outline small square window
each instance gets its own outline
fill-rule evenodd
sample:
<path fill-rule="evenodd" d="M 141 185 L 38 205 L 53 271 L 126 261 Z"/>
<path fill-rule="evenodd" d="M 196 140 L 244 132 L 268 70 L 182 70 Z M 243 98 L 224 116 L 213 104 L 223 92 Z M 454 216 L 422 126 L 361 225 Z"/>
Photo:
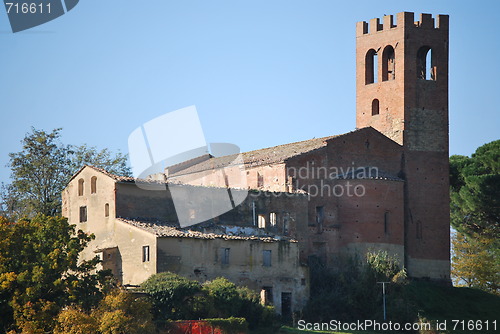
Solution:
<path fill-rule="evenodd" d="M 82 222 L 87 222 L 87 208 L 86 206 L 82 206 L 81 208 L 80 206 L 79 216 L 79 220 L 82 224 Z"/>
<path fill-rule="evenodd" d="M 150 247 L 148 246 L 143 246 L 142 259 L 143 262 L 149 262 L 150 260 Z"/>

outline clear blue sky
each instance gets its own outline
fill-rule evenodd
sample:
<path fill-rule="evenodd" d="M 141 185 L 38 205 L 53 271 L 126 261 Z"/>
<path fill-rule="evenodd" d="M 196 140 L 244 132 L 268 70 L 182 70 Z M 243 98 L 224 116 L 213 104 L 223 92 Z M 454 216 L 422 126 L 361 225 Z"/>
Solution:
<path fill-rule="evenodd" d="M 347 132 L 355 128 L 355 22 L 405 11 L 450 15 L 450 153 L 469 155 L 480 145 L 499 138 L 500 118 L 500 68 L 499 1 L 358 1 L 226 0 L 175 1 L 159 0 L 136 1 L 100 0 L 82 0 L 71 12 L 53 21 L 25 32 L 12 34 L 4 9 L 0 7 L 0 115 L 3 128 L 0 132 L 0 179 L 6 182 L 8 153 L 20 150 L 20 141 L 32 126 L 41 129 L 63 128 L 63 142 L 70 144 L 83 144 L 127 152 L 127 138 L 132 131 L 146 121 L 170 111 L 191 105 L 197 106 L 207 141 L 235 143 L 244 151 L 318 137 Z"/>

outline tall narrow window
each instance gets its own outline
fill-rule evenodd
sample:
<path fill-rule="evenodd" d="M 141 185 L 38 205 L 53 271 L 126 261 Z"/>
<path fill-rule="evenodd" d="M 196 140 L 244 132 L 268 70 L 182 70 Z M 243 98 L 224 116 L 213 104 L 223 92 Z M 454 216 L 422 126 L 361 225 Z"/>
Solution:
<path fill-rule="evenodd" d="M 261 304 L 264 305 L 273 305 L 273 291 L 272 287 L 262 287 L 261 294 Z"/>
<path fill-rule="evenodd" d="M 282 292 L 281 297 L 281 314 L 283 318 L 287 319 L 291 318 L 292 314 L 292 293 L 290 292 Z"/>
<path fill-rule="evenodd" d="M 257 187 L 260 188 L 264 186 L 264 177 L 261 173 L 257 172 Z"/>
<path fill-rule="evenodd" d="M 420 220 L 419 219 L 416 223 L 416 238 L 418 239 L 422 239 L 422 225 Z"/>
<path fill-rule="evenodd" d="M 382 81 L 394 80 L 395 78 L 395 56 L 394 49 L 393 47 L 389 45 L 390 46 L 386 46 L 383 52 L 382 57 Z"/>
<path fill-rule="evenodd" d="M 91 179 L 91 194 L 95 194 L 96 193 L 97 185 L 97 177 L 95 176 L 94 175 Z"/>
<path fill-rule="evenodd" d="M 378 99 L 374 99 L 372 102 L 372 116 L 378 115 L 379 113 L 379 101 Z"/>
<path fill-rule="evenodd" d="M 142 249 L 142 262 L 149 262 L 150 260 L 150 247 L 148 246 L 143 246 Z"/>
<path fill-rule="evenodd" d="M 258 228 L 264 228 L 262 229 L 266 228 L 266 220 L 265 215 L 259 214 L 258 217 Z"/>
<path fill-rule="evenodd" d="M 277 214 L 273 212 L 271 213 L 270 214 L 270 226 L 272 227 L 276 227 L 277 223 Z"/>
<path fill-rule="evenodd" d="M 269 267 L 273 264 L 271 262 L 272 256 L 272 251 L 270 250 L 263 250 L 263 266 L 268 267 Z"/>
<path fill-rule="evenodd" d="M 288 235 L 289 233 L 289 226 L 290 214 L 287 212 L 286 211 L 283 215 L 283 233 L 284 235 Z"/>
<path fill-rule="evenodd" d="M 222 248 L 221 251 L 221 264 L 225 265 L 229 265 L 230 248 Z"/>
<path fill-rule="evenodd" d="M 367 53 L 365 57 L 365 84 L 369 84 L 378 82 L 378 58 L 377 53 L 374 49 L 370 49 Z"/>
<path fill-rule="evenodd" d="M 81 206 L 79 212 L 79 220 L 81 223 L 86 222 L 87 222 L 87 207 L 85 206 Z"/>
<path fill-rule="evenodd" d="M 384 233 L 387 234 L 388 232 L 389 216 L 389 212 L 386 211 L 384 214 Z"/>
<path fill-rule="evenodd" d="M 109 217 L 109 203 L 106 203 L 104 209 L 104 213 L 105 217 Z"/>
<path fill-rule="evenodd" d="M 78 196 L 83 196 L 84 192 L 84 179 L 82 178 L 78 180 Z"/>
<path fill-rule="evenodd" d="M 423 46 L 418 50 L 417 55 L 417 78 L 425 80 L 436 80 L 436 76 L 437 68 L 435 62 L 435 57 L 432 50 L 429 46 Z"/>
<path fill-rule="evenodd" d="M 324 207 L 322 206 L 317 206 L 316 209 L 316 217 L 317 231 L 318 233 L 322 233 L 323 231 L 324 211 Z"/>

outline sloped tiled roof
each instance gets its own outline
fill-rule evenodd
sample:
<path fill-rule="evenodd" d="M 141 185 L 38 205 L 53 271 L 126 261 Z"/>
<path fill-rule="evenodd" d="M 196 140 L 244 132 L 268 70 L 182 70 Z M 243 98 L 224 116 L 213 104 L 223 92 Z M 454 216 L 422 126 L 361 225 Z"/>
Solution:
<path fill-rule="evenodd" d="M 252 151 L 241 153 L 243 160 L 245 166 L 252 167 L 262 165 L 268 165 L 277 163 L 281 163 L 292 157 L 300 155 L 326 146 L 328 140 L 339 136 L 327 136 L 329 137 L 316 138 L 299 142 L 291 143 Z M 238 164 L 235 160 L 238 154 L 219 157 L 214 157 L 170 175 L 173 176 L 199 172 L 206 170 L 218 169 Z"/>
<path fill-rule="evenodd" d="M 248 236 L 224 234 L 202 232 L 189 228 L 180 228 L 178 224 L 170 222 L 156 221 L 149 221 L 137 220 L 122 218 L 117 218 L 117 220 L 136 227 L 155 235 L 159 237 L 193 238 L 198 239 L 213 239 L 236 240 L 250 240 L 266 242 L 275 242 L 281 240 L 271 236 L 260 236 L 252 235 Z M 291 242 L 296 242 L 294 239 L 286 239 Z"/>
<path fill-rule="evenodd" d="M 163 181 L 152 179 L 140 179 L 132 177 L 125 176 L 121 176 L 114 174 L 111 173 L 101 168 L 89 165 L 86 165 L 81 168 L 71 177 L 70 181 L 74 179 L 84 168 L 90 168 L 107 176 L 117 182 L 132 183 L 136 182 L 140 183 L 149 184 L 165 184 L 165 182 Z"/>
<path fill-rule="evenodd" d="M 118 182 L 134 182 L 136 178 L 124 176 L 119 176 L 111 173 L 105 170 L 104 169 L 89 165 L 85 165 L 79 169 L 71 178 L 69 181 L 73 180 L 82 170 L 86 168 L 90 168 L 107 176 Z"/>
<path fill-rule="evenodd" d="M 134 182 L 135 180 L 135 178 L 126 176 L 119 176 L 111 173 L 101 168 L 95 167 L 96 166 L 86 165 L 89 167 L 108 176 L 116 181 L 121 182 Z"/>

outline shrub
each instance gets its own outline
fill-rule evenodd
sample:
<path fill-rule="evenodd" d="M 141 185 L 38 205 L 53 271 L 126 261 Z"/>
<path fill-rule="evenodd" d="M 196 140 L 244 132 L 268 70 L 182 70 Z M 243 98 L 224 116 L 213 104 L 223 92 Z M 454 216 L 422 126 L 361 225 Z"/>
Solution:
<path fill-rule="evenodd" d="M 117 334 L 121 333 L 134 334 L 145 334 L 154 333 L 155 329 L 151 312 L 151 304 L 143 298 L 137 298 L 134 294 L 121 290 L 116 290 L 107 295 L 101 302 L 96 310 L 92 311 L 92 316 L 99 322 L 99 332 L 103 334 Z"/>
<path fill-rule="evenodd" d="M 155 328 L 152 319 L 151 308 L 151 304 L 143 298 L 137 298 L 134 294 L 121 290 L 110 291 L 100 303 L 98 307 L 89 314 L 80 308 L 72 307 L 66 309 L 60 312 L 57 318 L 57 324 L 53 334 L 119 334 L 123 333 L 132 334 L 150 334 L 155 333 Z"/>
<path fill-rule="evenodd" d="M 54 334 L 81 334 L 98 333 L 98 322 L 91 316 L 79 308 L 71 307 L 60 312 L 57 318 L 57 325 L 54 331 Z"/>
<path fill-rule="evenodd" d="M 243 299 L 238 290 L 236 285 L 225 278 L 220 277 L 210 281 L 209 281 L 203 285 L 203 290 L 208 297 L 207 299 L 211 304 L 209 317 L 217 318 L 225 318 L 238 315 L 243 305 Z"/>
<path fill-rule="evenodd" d="M 258 294 L 245 287 L 239 287 L 225 278 L 220 277 L 200 285 L 199 283 L 169 272 L 153 275 L 140 286 L 150 296 L 154 309 L 156 320 L 161 327 L 168 320 L 185 320 L 209 318 L 219 318 L 242 317 L 247 320 L 251 329 L 261 326 L 273 324 L 274 316 L 274 309 L 261 306 Z"/>
<path fill-rule="evenodd" d="M 225 278 L 220 277 L 204 284 L 203 289 L 207 296 L 207 302 L 211 311 L 209 312 L 210 316 L 223 317 L 243 317 L 248 321 L 250 329 L 254 329 L 258 327 L 271 326 L 275 317 L 274 312 L 274 308 L 261 306 L 258 294 L 246 287 L 237 286 Z"/>
<path fill-rule="evenodd" d="M 199 283 L 169 272 L 165 272 L 151 276 L 140 286 L 151 298 L 156 319 L 161 322 L 167 319 L 182 319 L 199 318 L 201 312 L 199 304 L 203 302 L 200 295 L 202 291 Z"/>

